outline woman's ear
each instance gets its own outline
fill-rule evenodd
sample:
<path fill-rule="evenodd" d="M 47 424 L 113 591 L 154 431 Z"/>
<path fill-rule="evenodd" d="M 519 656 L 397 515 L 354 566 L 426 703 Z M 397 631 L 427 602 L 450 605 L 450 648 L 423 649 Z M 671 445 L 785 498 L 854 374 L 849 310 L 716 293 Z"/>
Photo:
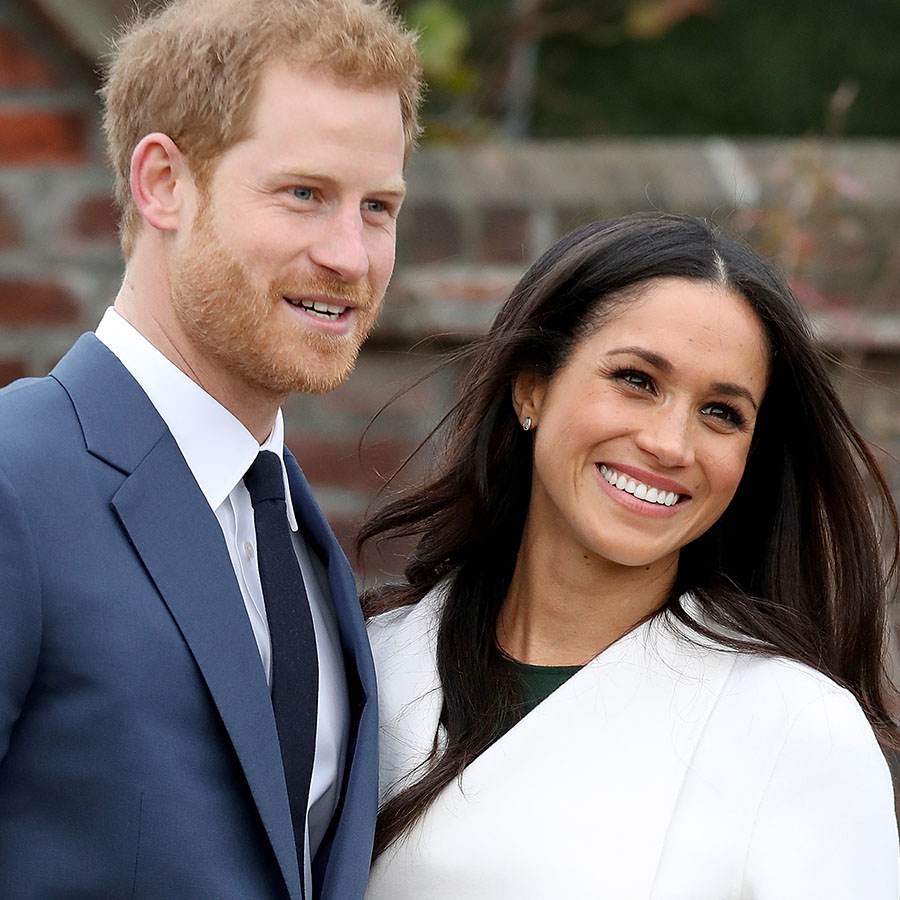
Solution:
<path fill-rule="evenodd" d="M 152 133 L 144 137 L 136 146 L 131 158 L 130 182 L 132 194 L 136 205 L 144 219 L 153 227 L 162 231 L 172 231 L 178 229 L 184 204 L 184 183 L 191 180 L 189 170 L 181 151 L 172 139 L 161 133 Z"/>
<path fill-rule="evenodd" d="M 522 372 L 514 379 L 512 389 L 512 398 L 517 417 L 521 424 L 530 419 L 527 430 L 536 427 L 539 421 L 540 411 L 547 388 L 547 381 L 545 377 L 535 372 Z"/>

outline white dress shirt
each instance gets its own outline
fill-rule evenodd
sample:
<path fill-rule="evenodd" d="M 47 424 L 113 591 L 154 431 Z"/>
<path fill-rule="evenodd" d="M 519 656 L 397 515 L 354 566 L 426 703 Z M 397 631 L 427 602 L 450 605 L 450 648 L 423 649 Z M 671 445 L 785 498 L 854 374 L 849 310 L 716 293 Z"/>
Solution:
<path fill-rule="evenodd" d="M 318 712 L 315 755 L 309 797 L 304 867 L 307 896 L 311 896 L 311 863 L 337 807 L 345 762 L 349 724 L 348 696 L 339 635 L 327 585 L 327 575 L 320 561 L 310 552 L 298 528 L 283 460 L 283 418 L 280 409 L 271 433 L 261 447 L 243 424 L 157 349 L 110 306 L 96 330 L 96 335 L 119 359 L 147 395 L 172 434 L 204 496 L 219 521 L 259 652 L 266 679 L 271 685 L 271 644 L 257 562 L 255 525 L 249 494 L 243 483 L 244 474 L 261 450 L 271 450 L 282 460 L 288 519 L 312 614 L 319 662 Z"/>

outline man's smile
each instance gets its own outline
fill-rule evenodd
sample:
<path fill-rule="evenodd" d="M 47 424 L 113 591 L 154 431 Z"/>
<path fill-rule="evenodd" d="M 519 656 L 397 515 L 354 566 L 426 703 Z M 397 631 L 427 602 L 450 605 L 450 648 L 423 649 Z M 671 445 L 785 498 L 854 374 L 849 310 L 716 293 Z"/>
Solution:
<path fill-rule="evenodd" d="M 308 298 L 300 298 L 296 299 L 285 295 L 284 299 L 293 306 L 300 308 L 313 315 L 326 319 L 336 319 L 342 316 L 349 308 L 347 305 L 327 302 Z"/>

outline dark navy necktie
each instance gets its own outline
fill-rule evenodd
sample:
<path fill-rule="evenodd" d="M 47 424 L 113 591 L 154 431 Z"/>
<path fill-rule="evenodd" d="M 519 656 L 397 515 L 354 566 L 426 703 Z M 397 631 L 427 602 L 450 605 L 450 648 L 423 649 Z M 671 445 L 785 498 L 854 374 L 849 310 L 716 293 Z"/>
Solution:
<path fill-rule="evenodd" d="M 274 452 L 261 451 L 243 478 L 253 506 L 257 539 L 257 558 L 271 641 L 272 663 L 271 694 L 289 799 L 302 884 L 304 880 L 304 841 L 308 799 L 315 749 L 318 685 L 318 665 L 314 629 L 307 596 L 291 537 L 286 511 L 282 463 Z"/>

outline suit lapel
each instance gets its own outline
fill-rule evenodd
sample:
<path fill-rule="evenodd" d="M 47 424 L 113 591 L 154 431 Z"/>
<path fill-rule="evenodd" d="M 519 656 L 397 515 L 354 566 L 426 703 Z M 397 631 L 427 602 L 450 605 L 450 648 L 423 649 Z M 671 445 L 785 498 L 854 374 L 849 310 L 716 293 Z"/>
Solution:
<path fill-rule="evenodd" d="M 273 712 L 259 654 L 218 523 L 205 500 L 171 436 L 167 433 L 120 488 L 112 502 L 131 540 L 192 652 L 233 744 L 287 883 L 299 887 L 299 873 Z"/>
<path fill-rule="evenodd" d="M 89 451 L 122 471 L 127 476 L 111 500 L 123 526 L 194 657 L 236 751 L 292 898 L 300 898 L 299 872 L 273 713 L 260 658 L 218 521 L 203 496 L 171 434 L 142 390 L 115 358 L 93 335 L 83 336 L 53 373 L 70 395 L 80 419 Z"/>

